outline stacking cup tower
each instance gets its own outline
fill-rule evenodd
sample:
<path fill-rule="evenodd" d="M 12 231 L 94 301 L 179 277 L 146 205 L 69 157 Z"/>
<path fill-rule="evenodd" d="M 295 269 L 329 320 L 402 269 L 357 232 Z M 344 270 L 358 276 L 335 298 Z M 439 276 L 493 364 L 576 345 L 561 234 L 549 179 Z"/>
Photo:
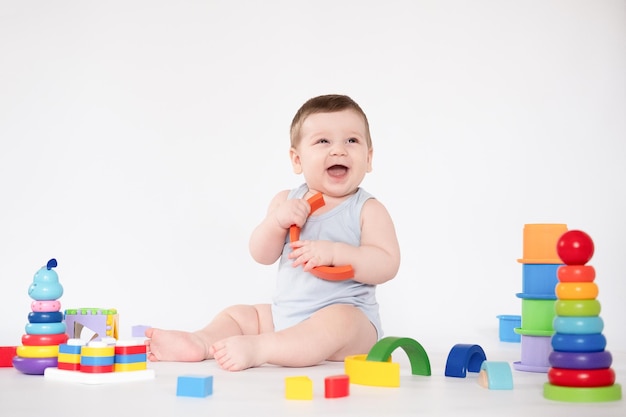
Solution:
<path fill-rule="evenodd" d="M 555 305 L 554 332 L 551 342 L 553 351 L 549 355 L 550 368 L 548 372 L 548 382 L 544 384 L 544 397 L 551 400 L 571 402 L 593 402 L 616 401 L 622 398 L 621 386 L 615 383 L 616 376 L 612 368 L 612 355 L 605 349 L 607 341 L 602 332 L 604 324 L 600 316 L 601 306 L 597 299 L 598 287 L 594 281 L 596 275 L 594 267 L 587 264 L 593 255 L 594 247 L 592 239 L 584 232 L 572 229 L 561 236 L 557 244 L 557 252 L 564 264 L 558 270 L 558 283 L 555 289 L 557 300 Z"/>
<path fill-rule="evenodd" d="M 33 281 L 28 290 L 29 296 L 34 300 L 31 304 L 31 311 L 28 315 L 28 323 L 25 327 L 25 333 L 22 337 L 22 345 L 17 347 L 16 355 L 13 359 L 13 366 L 22 373 L 34 375 L 43 375 L 46 368 L 58 366 L 59 345 L 66 342 L 68 338 L 62 312 L 60 310 L 61 306 L 58 300 L 63 295 L 63 288 L 59 281 L 57 273 L 53 270 L 57 265 L 56 259 L 51 259 L 35 273 Z"/>
<path fill-rule="evenodd" d="M 521 336 L 521 360 L 513 363 L 515 370 L 533 372 L 547 372 L 550 366 L 548 359 L 551 349 L 551 337 L 554 333 L 553 320 L 555 315 L 554 304 L 556 299 L 555 288 L 557 281 L 557 270 L 561 264 L 556 251 L 557 241 L 567 230 L 567 226 L 563 224 L 525 224 L 523 232 L 523 258 L 517 261 L 523 264 L 522 275 L 522 293 L 515 294 L 522 300 L 521 327 L 513 330 Z"/>

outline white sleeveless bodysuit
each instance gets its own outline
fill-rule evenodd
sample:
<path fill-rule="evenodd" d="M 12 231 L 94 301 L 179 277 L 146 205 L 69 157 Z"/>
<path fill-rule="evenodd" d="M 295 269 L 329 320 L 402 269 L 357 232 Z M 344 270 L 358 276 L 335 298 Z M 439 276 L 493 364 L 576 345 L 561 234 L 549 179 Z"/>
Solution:
<path fill-rule="evenodd" d="M 276 289 L 272 305 L 272 311 L 275 329 L 277 331 L 293 326 L 308 318 L 319 309 L 335 304 L 351 304 L 362 310 L 376 328 L 379 339 L 383 336 L 379 314 L 379 308 L 375 295 L 376 286 L 357 282 L 353 280 L 329 281 L 318 278 L 308 272 L 304 272 L 302 266 L 292 267 L 292 261 L 287 256 L 291 251 L 290 242 L 288 233 L 279 263 Z M 360 214 L 364 203 L 373 196 L 360 188 L 355 194 L 335 208 L 318 216 L 312 213 L 302 228 L 300 234 L 300 240 L 327 240 L 345 243 L 356 246 L 360 246 Z M 304 184 L 289 193 L 288 198 L 303 198 L 309 188 Z"/>

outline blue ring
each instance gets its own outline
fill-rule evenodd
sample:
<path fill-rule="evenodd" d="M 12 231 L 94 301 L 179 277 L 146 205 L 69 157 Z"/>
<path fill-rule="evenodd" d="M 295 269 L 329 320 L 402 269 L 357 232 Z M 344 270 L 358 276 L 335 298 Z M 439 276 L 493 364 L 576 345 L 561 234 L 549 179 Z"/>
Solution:
<path fill-rule="evenodd" d="M 555 333 L 552 337 L 551 342 L 552 346 L 555 351 L 568 352 L 596 352 L 603 351 L 606 346 L 606 339 L 603 334 L 590 334 L 584 335 Z"/>
<path fill-rule="evenodd" d="M 612 363 L 612 356 L 609 351 L 604 350 L 599 352 L 572 352 L 552 351 L 550 354 L 548 359 L 551 366 L 556 368 L 573 369 L 600 369 L 609 368 Z"/>
<path fill-rule="evenodd" d="M 602 333 L 604 326 L 602 318 L 598 316 L 577 317 L 575 316 L 566 317 L 562 316 L 555 316 L 553 323 L 553 328 L 556 333 L 567 334 L 591 334 Z"/>
<path fill-rule="evenodd" d="M 58 322 L 56 323 L 29 323 L 25 326 L 25 330 L 27 334 L 33 334 L 37 335 L 48 334 L 58 334 L 65 333 L 66 329 L 66 326 L 64 322 Z"/>
<path fill-rule="evenodd" d="M 28 321 L 31 323 L 55 323 L 63 321 L 63 313 L 59 311 L 55 312 L 30 312 L 28 315 Z"/>

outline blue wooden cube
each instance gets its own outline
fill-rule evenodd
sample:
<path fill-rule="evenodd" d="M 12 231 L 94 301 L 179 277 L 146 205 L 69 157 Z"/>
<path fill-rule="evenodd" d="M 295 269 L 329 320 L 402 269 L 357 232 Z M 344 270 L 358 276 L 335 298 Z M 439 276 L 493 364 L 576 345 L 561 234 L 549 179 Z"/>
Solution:
<path fill-rule="evenodd" d="M 202 398 L 211 395 L 213 390 L 213 376 L 188 375 L 178 376 L 177 383 L 177 389 L 176 396 L 195 397 Z"/>

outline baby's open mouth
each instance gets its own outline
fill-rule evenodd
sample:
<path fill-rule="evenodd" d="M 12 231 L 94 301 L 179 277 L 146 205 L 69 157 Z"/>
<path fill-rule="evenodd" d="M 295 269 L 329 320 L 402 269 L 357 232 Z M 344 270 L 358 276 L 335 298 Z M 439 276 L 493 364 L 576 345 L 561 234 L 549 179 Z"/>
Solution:
<path fill-rule="evenodd" d="M 334 165 L 330 167 L 327 170 L 330 176 L 334 177 L 338 177 L 342 176 L 346 174 L 349 168 L 343 165 Z"/>

